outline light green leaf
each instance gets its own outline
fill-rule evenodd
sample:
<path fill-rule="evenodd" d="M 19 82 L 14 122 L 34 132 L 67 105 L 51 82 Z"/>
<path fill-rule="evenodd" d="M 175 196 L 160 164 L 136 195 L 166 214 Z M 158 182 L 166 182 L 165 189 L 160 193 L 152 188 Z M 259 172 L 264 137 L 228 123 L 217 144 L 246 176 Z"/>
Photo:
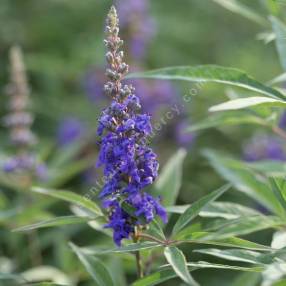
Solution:
<path fill-rule="evenodd" d="M 113 253 L 125 253 L 137 251 L 147 250 L 155 248 L 163 246 L 155 242 L 146 241 L 148 242 L 137 243 L 133 243 L 119 247 L 106 249 L 99 249 L 95 247 L 87 247 L 81 248 L 81 251 L 87 255 L 103 255 Z"/>
<path fill-rule="evenodd" d="M 270 17 L 270 18 L 272 25 L 273 31 L 275 32 L 276 38 L 276 45 L 278 53 L 280 60 L 282 66 L 284 71 L 286 71 L 286 28 L 285 24 L 280 21 L 280 20 L 273 16 Z"/>
<path fill-rule="evenodd" d="M 185 149 L 179 149 L 168 161 L 164 167 L 158 179 L 155 184 L 155 190 L 154 195 L 160 195 L 163 197 L 163 201 L 164 205 L 170 205 L 174 204 L 178 195 L 181 186 L 182 176 L 183 163 L 187 153 Z"/>
<path fill-rule="evenodd" d="M 236 276 L 235 280 L 232 282 L 230 286 L 242 286 L 240 285 L 247 286 L 257 286 L 260 280 L 260 275 L 261 274 L 257 273 L 246 272 L 241 274 L 237 276 Z"/>
<path fill-rule="evenodd" d="M 244 112 L 239 111 L 239 112 L 232 113 L 234 112 L 229 112 L 217 113 L 209 116 L 203 120 L 197 123 L 194 123 L 186 129 L 186 132 L 192 132 L 206 129 L 210 128 L 214 128 L 222 126 L 229 126 L 247 124 L 261 125 L 263 126 L 265 125 L 265 121 L 257 116 L 251 114 L 247 114 Z"/>
<path fill-rule="evenodd" d="M 203 208 L 211 202 L 215 200 L 231 187 L 229 186 L 231 185 L 226 185 L 215 191 L 211 192 L 211 193 L 195 202 L 180 216 L 175 225 L 172 232 L 174 234 L 178 233 L 181 230 L 193 219 L 198 215 Z"/>
<path fill-rule="evenodd" d="M 25 272 L 21 273 L 21 276 L 27 281 L 32 282 L 45 281 L 45 280 L 62 285 L 68 285 L 75 286 L 75 284 L 73 280 L 67 274 L 56 268 L 51 266 L 41 265 L 43 266 L 39 266 L 26 270 Z"/>
<path fill-rule="evenodd" d="M 203 154 L 209 161 L 211 165 L 222 177 L 228 181 L 233 184 L 236 189 L 248 195 L 257 201 L 270 210 L 279 215 L 283 215 L 283 210 L 280 205 L 272 191 L 266 183 L 266 178 L 264 181 L 261 176 L 259 177 L 249 168 L 247 163 L 244 162 L 225 155 L 225 154 L 211 150 L 204 150 Z"/>
<path fill-rule="evenodd" d="M 50 227 L 61 226 L 73 224 L 77 224 L 84 223 L 91 220 L 92 220 L 96 219 L 91 217 L 71 216 L 63 216 L 61 217 L 57 217 L 47 220 L 43 221 L 30 225 L 20 227 L 13 230 L 15 232 L 21 232 L 30 231 L 36 229 Z"/>
<path fill-rule="evenodd" d="M 259 251 L 272 251 L 273 249 L 267 246 L 249 241 L 241 238 L 236 237 L 232 237 L 221 239 L 216 239 L 214 238 L 209 240 L 205 238 L 212 236 L 212 233 L 204 232 L 188 232 L 186 228 L 185 230 L 180 233 L 180 235 L 176 236 L 176 239 L 182 242 L 183 243 L 193 243 L 197 244 L 214 245 L 228 247 L 245 249 Z"/>
<path fill-rule="evenodd" d="M 230 202 L 212 202 L 207 205 L 199 212 L 199 216 L 204 217 L 220 217 L 226 219 L 235 219 L 243 216 L 258 215 L 259 213 L 257 211 L 239 204 Z M 189 209 L 190 205 L 183 205 L 181 206 L 172 206 L 165 208 L 168 212 L 181 214 L 185 212 L 188 207 Z"/>
<path fill-rule="evenodd" d="M 163 68 L 155 70 L 148 71 L 129 74 L 128 78 L 152 78 L 157 79 L 176 80 L 180 80 L 196 82 L 210 82 L 221 83 L 240 87 L 257 92 L 263 94 L 272 98 L 285 100 L 285 96 L 277 90 L 267 86 L 257 81 L 250 77 L 244 72 L 237 69 L 230 68 L 212 65 L 205 65 L 203 66 L 197 66 L 193 67 L 189 66 L 182 66 Z"/>
<path fill-rule="evenodd" d="M 35 187 L 31 190 L 38 193 L 43 194 L 62 200 L 75 204 L 84 208 L 99 216 L 103 215 L 101 211 L 101 210 L 96 203 L 86 198 L 85 197 L 72 192 L 67 191 L 53 190 L 46 189 L 38 187 Z"/>
<path fill-rule="evenodd" d="M 286 201 L 282 194 L 282 190 L 280 188 L 278 184 L 274 178 L 269 178 L 269 179 L 271 186 L 272 190 L 280 204 L 284 210 L 284 216 L 285 218 L 286 210 Z"/>
<path fill-rule="evenodd" d="M 211 107 L 209 109 L 210 113 L 211 112 L 234 110 L 242 109 L 256 106 L 277 107 L 284 107 L 284 109 L 286 105 L 286 101 L 276 99 L 267 97 L 255 96 L 256 97 L 251 97 L 241 98 L 228 101 Z"/>
<path fill-rule="evenodd" d="M 176 272 L 172 271 L 170 266 L 164 266 L 160 270 L 134 282 L 131 286 L 152 286 L 157 285 L 161 283 L 176 277 Z M 239 271 L 246 271 L 256 273 L 263 271 L 264 267 L 243 267 L 226 265 L 211 263 L 200 261 L 201 262 L 191 263 L 187 263 L 187 266 L 189 271 L 193 271 L 199 269 L 221 269 Z"/>
<path fill-rule="evenodd" d="M 249 7 L 243 4 L 236 0 L 212 0 L 217 3 L 223 7 L 234 13 L 238 14 L 244 17 L 261 25 L 265 25 L 267 24 L 266 20 L 253 10 Z"/>
<path fill-rule="evenodd" d="M 242 217 L 238 219 L 231 220 L 225 221 L 218 225 L 214 225 L 206 230 L 211 231 L 214 229 L 219 229 L 215 232 L 213 232 L 205 237 L 202 238 L 202 240 L 218 240 L 235 236 L 249 234 L 258 231 L 270 228 L 275 228 L 284 225 L 284 221 L 274 216 L 264 216 L 260 215 L 258 216 L 246 217 Z"/>
<path fill-rule="evenodd" d="M 180 250 L 176 247 L 166 247 L 164 251 L 164 256 L 165 254 L 166 259 L 170 264 L 177 275 L 185 282 L 189 285 L 194 286 L 198 286 L 198 284 L 191 276 L 189 272 L 187 267 L 187 263 L 184 255 L 181 250 Z"/>
<path fill-rule="evenodd" d="M 82 250 L 72 243 L 69 243 L 70 246 L 84 266 L 87 271 L 98 285 L 101 286 L 113 286 L 114 284 L 112 279 L 108 271 L 104 265 L 98 259 L 94 257 L 87 256 L 81 251 Z"/>
<path fill-rule="evenodd" d="M 194 250 L 194 252 L 198 252 L 204 254 L 206 254 L 221 258 L 226 260 L 233 261 L 244 262 L 252 264 L 269 264 L 273 262 L 274 261 L 270 257 L 266 257 L 262 255 L 258 252 L 250 251 L 251 250 L 233 249 L 222 250 L 220 249 L 202 249 L 200 250 Z"/>

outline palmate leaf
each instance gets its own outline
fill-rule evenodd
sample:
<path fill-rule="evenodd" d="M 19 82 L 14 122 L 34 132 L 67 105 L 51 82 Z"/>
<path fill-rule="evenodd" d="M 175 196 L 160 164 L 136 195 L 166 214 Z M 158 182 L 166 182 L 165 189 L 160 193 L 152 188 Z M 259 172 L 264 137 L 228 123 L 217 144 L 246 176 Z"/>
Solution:
<path fill-rule="evenodd" d="M 111 286 L 115 285 L 108 271 L 102 262 L 100 262 L 97 258 L 85 255 L 81 250 L 81 249 L 72 243 L 68 243 L 86 269 L 96 283 L 100 286 Z"/>
<path fill-rule="evenodd" d="M 230 188 L 230 185 L 226 185 L 217 190 L 212 192 L 206 196 L 193 203 L 179 218 L 173 228 L 172 234 L 176 234 L 181 230 L 193 219 L 198 215 L 203 208 L 211 202 L 215 200 Z"/>
<path fill-rule="evenodd" d="M 33 186 L 32 191 L 42 194 L 46 195 L 62 200 L 66 201 L 84 208 L 90 211 L 96 215 L 98 216 L 102 216 L 103 215 L 100 208 L 99 207 L 96 203 L 82 196 L 72 192 L 67 191 L 55 190 L 46 189 L 38 187 L 34 187 Z"/>
<path fill-rule="evenodd" d="M 189 272 L 187 267 L 187 263 L 184 255 L 182 251 L 176 247 L 166 247 L 164 251 L 164 256 L 165 254 L 166 259 L 172 267 L 175 273 L 185 282 L 189 285 L 192 286 L 197 286 L 199 285 L 192 277 Z"/>
<path fill-rule="evenodd" d="M 212 112 L 224 111 L 235 110 L 243 109 L 257 106 L 268 107 L 286 107 L 286 101 L 272 98 L 259 96 L 260 97 L 256 96 L 255 97 L 251 96 L 252 97 L 241 98 L 235 99 L 216 105 L 213 106 L 209 108 L 209 111 Z"/>
<path fill-rule="evenodd" d="M 183 163 L 187 153 L 185 149 L 179 149 L 168 161 L 165 165 L 160 174 L 158 179 L 155 184 L 154 195 L 161 196 L 163 197 L 163 201 L 164 205 L 173 205 L 176 200 L 181 186 L 182 176 Z"/>
<path fill-rule="evenodd" d="M 138 280 L 131 285 L 134 286 L 150 286 L 159 285 L 161 283 L 176 277 L 176 273 L 172 270 L 170 266 L 164 266 L 161 270 L 146 276 L 143 278 Z M 262 272 L 265 269 L 262 267 L 242 267 L 236 266 L 226 265 L 211 263 L 201 261 L 199 262 L 191 263 L 187 263 L 188 270 L 190 271 L 194 271 L 198 269 L 221 269 L 239 271 L 244 271 L 256 273 Z"/>
<path fill-rule="evenodd" d="M 210 82 L 221 83 L 245 88 L 246 89 L 258 92 L 271 98 L 285 100 L 286 98 L 282 93 L 275 89 L 267 86 L 261 83 L 250 77 L 244 72 L 237 69 L 230 68 L 212 65 L 206 65 L 202 66 L 197 66 L 193 67 L 189 66 L 182 66 L 163 68 L 155 70 L 148 71 L 129 74 L 128 78 L 151 78 L 156 79 L 177 80 L 181 80 L 195 82 Z"/>
<path fill-rule="evenodd" d="M 52 227 L 68 225 L 73 224 L 78 224 L 87 222 L 95 219 L 95 217 L 91 217 L 73 216 L 64 216 L 60 217 L 56 217 L 48 220 L 43 221 L 30 225 L 20 227 L 13 230 L 15 232 L 24 232 L 33 230 L 41 228 Z"/>
<path fill-rule="evenodd" d="M 284 215 L 283 214 L 283 210 L 272 191 L 265 181 L 261 181 L 261 178 L 258 178 L 254 172 L 251 172 L 251 168 L 249 168 L 247 163 L 244 162 L 225 155 L 225 154 L 211 150 L 204 150 L 203 154 L 208 160 L 211 165 L 223 178 L 232 183 L 235 188 L 240 191 L 248 195 L 260 203 L 268 209 L 280 216 Z"/>

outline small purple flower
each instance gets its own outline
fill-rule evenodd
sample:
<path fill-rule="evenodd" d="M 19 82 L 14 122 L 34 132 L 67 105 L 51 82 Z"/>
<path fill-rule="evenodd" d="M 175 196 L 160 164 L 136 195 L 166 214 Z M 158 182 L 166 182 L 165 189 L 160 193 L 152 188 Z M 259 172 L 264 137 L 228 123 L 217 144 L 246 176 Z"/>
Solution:
<path fill-rule="evenodd" d="M 58 129 L 57 135 L 58 141 L 61 146 L 65 146 L 75 142 L 81 139 L 84 135 L 86 130 L 84 125 L 79 119 L 72 117 L 68 117 L 70 118 L 66 118 L 60 122 Z"/>
<path fill-rule="evenodd" d="M 159 215 L 163 221 L 167 220 L 166 212 L 160 204 L 159 200 L 144 192 L 143 189 L 153 183 L 157 176 L 159 166 L 156 154 L 146 145 L 147 137 L 152 131 L 149 115 L 140 113 L 140 100 L 135 94 L 135 90 L 131 85 L 123 84 L 121 81 L 128 71 L 128 67 L 123 61 L 123 54 L 119 49 L 122 44 L 122 42 L 118 35 L 119 31 L 116 10 L 112 7 L 107 17 L 106 38 L 105 43 L 107 50 L 106 58 L 110 66 L 106 73 L 109 79 L 104 89 L 106 95 L 111 97 L 112 101 L 110 107 L 106 108 L 99 119 L 98 135 L 101 136 L 99 156 L 97 166 L 103 166 L 104 175 L 108 178 L 100 194 L 104 207 L 109 211 L 109 223 L 105 226 L 113 229 L 113 236 L 115 244 L 120 245 L 123 238 L 128 238 L 135 232 L 135 228 L 140 225 L 150 223 L 156 215 Z M 132 213 L 127 210 L 126 205 L 134 212 Z"/>
<path fill-rule="evenodd" d="M 286 153 L 285 146 L 282 141 L 278 138 L 271 136 L 263 135 L 259 134 L 254 136 L 249 141 L 245 143 L 243 149 L 244 159 L 249 162 L 265 160 L 286 161 Z"/>

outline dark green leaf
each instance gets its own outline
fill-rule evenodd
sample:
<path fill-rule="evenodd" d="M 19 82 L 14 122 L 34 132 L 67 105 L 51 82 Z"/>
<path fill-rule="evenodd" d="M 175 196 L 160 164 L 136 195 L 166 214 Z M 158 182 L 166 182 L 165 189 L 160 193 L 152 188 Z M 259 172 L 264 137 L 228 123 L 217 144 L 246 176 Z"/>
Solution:
<path fill-rule="evenodd" d="M 193 67 L 189 66 L 183 66 L 171 67 L 148 71 L 130 74 L 128 77 L 131 78 L 152 78 L 157 79 L 176 80 L 180 80 L 196 82 L 213 82 L 227 84 L 229 85 L 242 87 L 268 96 L 272 98 L 285 100 L 285 97 L 282 93 L 259 82 L 250 77 L 244 72 L 237 69 L 230 68 L 212 65 L 207 65 L 203 66 L 197 66 Z"/>
<path fill-rule="evenodd" d="M 91 220 L 92 220 L 96 219 L 91 217 L 71 216 L 63 216 L 61 217 L 57 217 L 47 220 L 43 221 L 30 225 L 20 227 L 13 230 L 15 232 L 21 232 L 30 231 L 36 229 L 50 227 L 61 226 L 73 224 L 77 224 L 84 223 Z"/>
<path fill-rule="evenodd" d="M 100 216 L 102 215 L 101 209 L 98 207 L 96 203 L 85 197 L 68 191 L 52 190 L 42 188 L 38 187 L 35 187 L 31 189 L 35 192 L 47 195 L 58 199 L 63 200 L 82 207 L 89 210 L 93 213 Z"/>
<path fill-rule="evenodd" d="M 72 243 L 69 244 L 69 245 L 78 257 L 81 262 L 84 266 L 87 271 L 98 285 L 101 286 L 113 286 L 114 284 L 112 279 L 108 271 L 104 265 L 99 260 L 94 257 L 87 256 L 81 251 L 82 250 Z"/>
<path fill-rule="evenodd" d="M 187 153 L 185 149 L 179 149 L 168 161 L 160 174 L 158 179 L 155 184 L 154 195 L 162 196 L 164 205 L 170 205 L 174 204 L 178 195 L 181 185 L 182 175 L 182 171 L 183 163 Z"/>
<path fill-rule="evenodd" d="M 215 200 L 231 187 L 229 186 L 231 185 L 226 185 L 217 190 L 212 192 L 206 196 L 193 203 L 179 218 L 176 223 L 173 229 L 173 234 L 177 233 L 181 230 L 193 219 L 198 215 L 203 208 L 211 202 Z"/>
<path fill-rule="evenodd" d="M 198 284 L 191 276 L 187 267 L 187 263 L 184 255 L 181 250 L 175 247 L 166 247 L 164 251 L 164 254 L 167 260 L 170 264 L 177 275 L 185 282 L 189 285 L 194 286 L 198 286 Z"/>

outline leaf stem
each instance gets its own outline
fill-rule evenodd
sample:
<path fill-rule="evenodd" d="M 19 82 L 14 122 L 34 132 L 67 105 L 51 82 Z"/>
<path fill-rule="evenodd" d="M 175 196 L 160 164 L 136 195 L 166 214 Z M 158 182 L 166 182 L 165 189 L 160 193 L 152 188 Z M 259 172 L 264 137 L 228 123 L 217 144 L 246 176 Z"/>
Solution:
<path fill-rule="evenodd" d="M 136 251 L 135 252 L 136 263 L 137 269 L 137 274 L 138 278 L 143 278 L 144 276 L 143 266 L 141 258 L 140 251 L 138 250 Z M 135 227 L 135 232 L 133 237 L 133 241 L 136 243 L 138 242 L 140 238 L 139 233 L 137 227 Z"/>

